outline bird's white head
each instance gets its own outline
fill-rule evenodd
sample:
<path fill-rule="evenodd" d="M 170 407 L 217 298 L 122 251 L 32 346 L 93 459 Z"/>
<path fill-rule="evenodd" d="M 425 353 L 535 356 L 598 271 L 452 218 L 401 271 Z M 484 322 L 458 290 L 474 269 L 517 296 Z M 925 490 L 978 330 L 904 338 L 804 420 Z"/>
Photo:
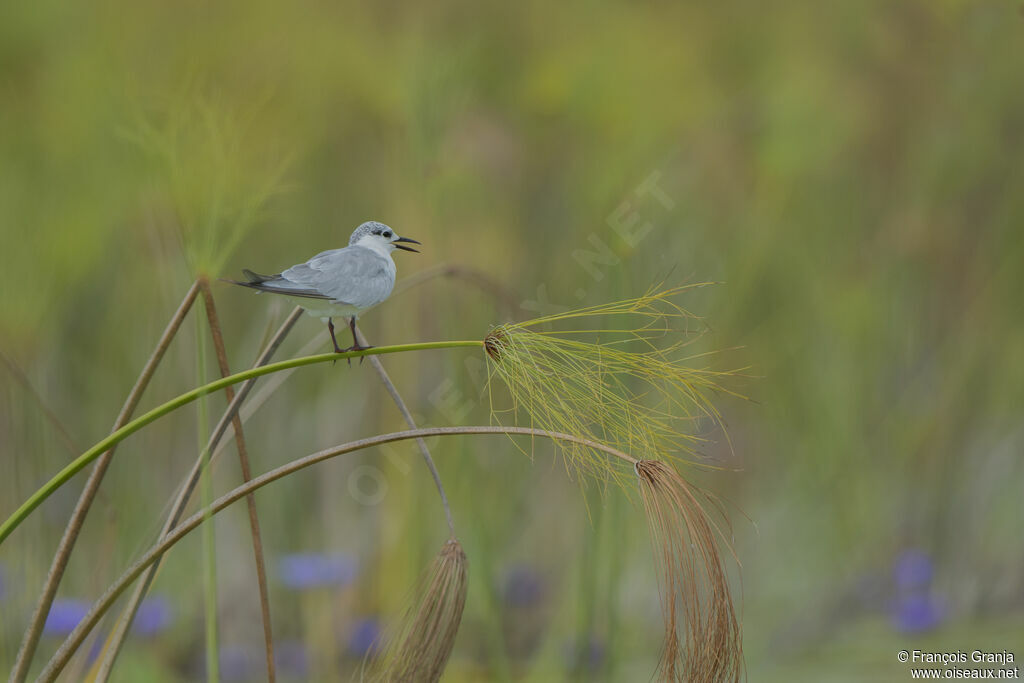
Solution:
<path fill-rule="evenodd" d="M 363 222 L 350 236 L 349 246 L 359 245 L 389 256 L 395 248 L 418 253 L 418 251 L 406 244 L 421 244 L 417 241 L 409 238 L 401 237 L 387 225 L 376 221 Z"/>

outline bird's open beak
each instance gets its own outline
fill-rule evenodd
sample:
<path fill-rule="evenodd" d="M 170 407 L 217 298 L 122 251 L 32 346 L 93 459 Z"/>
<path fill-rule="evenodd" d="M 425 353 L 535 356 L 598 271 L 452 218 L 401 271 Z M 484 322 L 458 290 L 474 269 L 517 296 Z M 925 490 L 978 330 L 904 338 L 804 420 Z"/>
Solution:
<path fill-rule="evenodd" d="M 421 243 L 413 239 L 404 237 L 400 237 L 393 240 L 392 243 L 396 248 L 411 252 L 420 253 L 418 250 L 411 247 L 405 246 L 398 243 L 410 243 L 419 245 Z"/>

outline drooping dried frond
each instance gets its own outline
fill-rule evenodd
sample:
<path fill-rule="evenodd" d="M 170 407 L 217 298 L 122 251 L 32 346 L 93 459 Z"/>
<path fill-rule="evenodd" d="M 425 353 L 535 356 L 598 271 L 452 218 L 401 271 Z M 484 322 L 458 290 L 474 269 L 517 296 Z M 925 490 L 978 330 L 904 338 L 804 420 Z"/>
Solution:
<path fill-rule="evenodd" d="M 443 673 L 454 644 L 466 601 L 468 562 L 461 545 L 456 539 L 450 539 L 444 545 L 421 580 L 398 625 L 387 639 L 383 652 L 371 665 L 367 680 L 384 683 L 405 683 L 436 682 Z"/>
<path fill-rule="evenodd" d="M 730 372 L 716 371 L 700 365 L 707 354 L 693 354 L 686 348 L 702 332 L 697 318 L 672 299 L 699 284 L 648 292 L 641 297 L 496 327 L 483 343 L 490 361 L 491 377 L 498 376 L 510 391 L 514 412 L 525 411 L 536 428 L 579 436 L 613 446 L 639 458 L 654 459 L 692 454 L 702 439 L 696 422 L 702 418 L 719 423 L 719 415 L 708 396 L 723 390 L 718 381 Z M 604 456 L 582 445 L 558 442 L 571 471 L 627 484 L 629 473 L 618 467 L 608 467 Z M 557 324 L 574 325 L 591 318 L 596 329 L 538 330 Z"/>
<path fill-rule="evenodd" d="M 740 680 L 742 668 L 742 647 L 741 624 L 737 617 L 719 544 L 724 541 L 723 535 L 700 501 L 708 501 L 706 494 L 689 484 L 669 465 L 663 462 L 644 460 L 635 465 L 641 496 L 649 524 L 665 624 L 665 638 L 658 672 L 660 680 L 693 683 L 721 683 Z"/>

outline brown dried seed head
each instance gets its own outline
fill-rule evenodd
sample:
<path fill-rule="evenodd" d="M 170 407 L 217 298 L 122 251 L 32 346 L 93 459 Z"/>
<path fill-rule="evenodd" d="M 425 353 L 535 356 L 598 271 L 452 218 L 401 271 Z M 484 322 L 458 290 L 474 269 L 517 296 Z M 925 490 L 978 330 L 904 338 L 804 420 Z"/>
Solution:
<path fill-rule="evenodd" d="M 494 328 L 485 338 L 484 343 L 485 352 L 495 361 L 500 361 L 502 351 L 507 340 L 507 336 L 503 327 Z"/>
<path fill-rule="evenodd" d="M 373 665 L 368 679 L 372 681 L 414 683 L 439 681 L 454 645 L 465 604 L 467 585 L 467 558 L 461 545 L 456 539 L 449 539 L 442 548 L 421 580 L 412 602 L 408 605 L 383 654 Z"/>
<path fill-rule="evenodd" d="M 700 502 L 709 502 L 706 494 L 688 483 L 671 466 L 659 461 L 640 461 L 634 466 L 640 483 L 640 491 L 651 534 L 665 624 L 665 639 L 658 673 L 660 680 L 694 683 L 720 683 L 740 680 L 743 668 L 741 624 L 735 612 L 725 566 L 720 549 L 721 530 Z"/>

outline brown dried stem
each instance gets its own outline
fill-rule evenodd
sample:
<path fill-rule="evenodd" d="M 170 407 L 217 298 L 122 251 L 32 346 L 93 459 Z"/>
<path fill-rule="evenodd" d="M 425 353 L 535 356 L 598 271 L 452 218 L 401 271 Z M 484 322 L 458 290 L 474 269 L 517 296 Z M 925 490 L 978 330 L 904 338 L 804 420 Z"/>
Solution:
<path fill-rule="evenodd" d="M 252 539 L 260 602 L 268 682 L 273 683 L 276 679 L 268 588 L 263 548 L 254 495 L 250 494 L 246 499 Z M 225 346 L 213 295 L 208 281 L 205 277 L 200 280 L 208 322 L 221 376 L 225 377 L 231 374 Z M 236 411 L 231 420 L 243 481 L 247 482 L 252 478 L 250 464 L 241 420 Z M 235 399 L 235 392 L 233 386 L 229 386 L 223 391 L 229 404 Z"/>
<path fill-rule="evenodd" d="M 142 557 L 130 566 L 93 606 L 60 647 L 37 680 L 47 683 L 55 680 L 93 628 L 126 588 L 149 568 L 157 563 L 166 551 L 209 518 L 249 494 L 277 480 L 330 458 L 375 446 L 404 440 L 437 436 L 495 434 L 532 436 L 577 443 L 598 450 L 622 460 L 634 467 L 638 462 L 635 458 L 615 448 L 573 435 L 523 427 L 501 426 L 471 426 L 467 427 L 440 427 L 401 431 L 362 439 L 327 449 L 293 461 L 258 476 L 220 497 L 208 507 L 198 511 L 161 536 L 158 543 L 145 552 Z"/>
<path fill-rule="evenodd" d="M 489 294 L 506 309 L 506 313 L 510 315 L 520 309 L 519 300 L 512 291 L 483 271 L 467 266 L 455 263 L 443 263 L 433 267 L 425 269 L 405 278 L 396 284 L 393 294 L 398 294 L 416 285 L 437 277 L 447 277 L 455 279 L 461 279 L 476 285 L 483 291 Z"/>
<path fill-rule="evenodd" d="M 214 451 L 244 401 L 254 386 L 257 378 L 252 378 L 245 381 L 229 404 L 213 431 L 205 449 L 197 458 L 181 487 L 160 534 L 161 539 L 166 538 L 181 518 L 201 475 L 206 454 Z M 158 570 L 160 557 L 157 556 L 144 577 L 133 592 L 110 637 L 96 680 L 102 683 L 108 679 L 113 665 L 140 604 Z M 301 315 L 303 310 L 297 306 L 282 324 L 252 367 L 258 367 L 267 364 Z"/>
<path fill-rule="evenodd" d="M 13 683 L 21 683 L 25 681 L 47 617 L 71 554 L 87 515 L 115 451 L 116 445 L 103 454 L 97 461 L 81 493 L 60 541 L 29 626 L 24 636 L 9 680 Z M 167 326 L 130 392 L 114 424 L 112 431 L 116 431 L 129 421 L 162 358 L 194 302 L 199 290 L 199 281 L 191 286 Z"/>
<path fill-rule="evenodd" d="M 433 478 L 440 496 L 449 529 L 450 537 L 454 539 L 455 535 L 453 520 L 448 499 L 438 471 L 424 439 L 420 438 L 415 441 Z M 380 359 L 376 356 L 370 356 L 370 361 L 389 394 L 401 413 L 409 429 L 416 429 L 417 426 L 411 414 L 385 369 Z M 357 340 L 360 345 L 367 346 L 367 341 L 361 331 L 356 327 Z"/>
<path fill-rule="evenodd" d="M 59 440 L 73 457 L 82 451 L 75 443 L 69 432 L 60 419 L 49 406 L 24 372 L 13 359 L 10 358 L 0 349 L 0 360 L 6 367 L 17 383 L 21 385 L 37 405 L 40 410 L 56 431 Z"/>

